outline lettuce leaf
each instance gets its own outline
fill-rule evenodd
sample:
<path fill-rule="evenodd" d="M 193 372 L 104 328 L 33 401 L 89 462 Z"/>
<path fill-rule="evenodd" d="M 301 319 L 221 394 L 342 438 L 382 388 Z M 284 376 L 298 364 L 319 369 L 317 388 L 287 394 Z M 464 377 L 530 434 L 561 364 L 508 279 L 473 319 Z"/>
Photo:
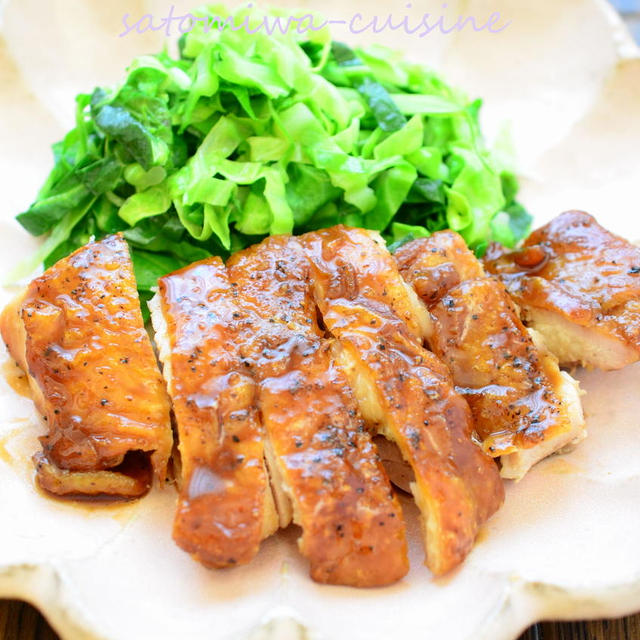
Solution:
<path fill-rule="evenodd" d="M 494 239 L 513 246 L 529 232 L 531 217 L 517 200 L 518 185 L 507 153 L 486 149 L 479 126 L 480 100 L 472 101 L 426 66 L 405 61 L 401 55 L 379 46 L 353 48 L 332 40 L 327 29 L 301 34 L 294 28 L 257 29 L 258 24 L 287 16 L 283 9 L 229 11 L 219 6 L 195 10 L 196 17 L 221 16 L 218 25 L 205 29 L 203 20 L 181 37 L 177 56 L 162 52 L 135 58 L 119 85 L 76 96 L 76 125 L 54 148 L 54 166 L 30 208 L 16 217 L 30 234 L 46 236 L 40 250 L 10 277 L 26 276 L 38 264 L 49 265 L 93 238 L 121 231 L 131 246 L 139 289 L 146 297 L 160 275 L 210 255 L 226 256 L 271 234 L 301 232 L 341 223 L 381 230 L 391 247 L 446 227 L 458 230 L 473 249 L 480 252 Z M 236 26 L 246 21 L 251 31 L 219 25 L 231 16 Z"/>

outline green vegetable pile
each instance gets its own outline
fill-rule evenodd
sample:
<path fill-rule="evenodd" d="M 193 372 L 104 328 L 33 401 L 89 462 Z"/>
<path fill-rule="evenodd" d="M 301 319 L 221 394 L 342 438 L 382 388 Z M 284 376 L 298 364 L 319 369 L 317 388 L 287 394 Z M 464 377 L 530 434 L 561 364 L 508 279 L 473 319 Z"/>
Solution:
<path fill-rule="evenodd" d="M 299 35 L 294 28 L 285 34 L 217 27 L 213 16 L 229 16 L 218 8 L 194 13 L 211 18 L 208 29 L 201 23 L 180 39 L 177 59 L 167 52 L 135 58 L 122 85 L 77 96 L 76 125 L 54 148 L 55 165 L 30 209 L 16 218 L 33 235 L 49 234 L 29 266 L 49 265 L 96 237 L 122 230 L 131 247 L 139 290 L 147 296 L 161 275 L 213 254 L 225 256 L 270 234 L 302 232 L 341 223 L 381 230 L 392 247 L 442 228 L 455 228 L 478 253 L 493 239 L 512 246 L 528 232 L 531 218 L 516 201 L 517 181 L 484 146 L 477 122 L 481 101 L 470 101 L 433 72 L 379 46 L 352 50 L 340 42 L 332 42 L 326 29 Z M 246 15 L 238 11 L 233 17 L 239 25 Z"/>

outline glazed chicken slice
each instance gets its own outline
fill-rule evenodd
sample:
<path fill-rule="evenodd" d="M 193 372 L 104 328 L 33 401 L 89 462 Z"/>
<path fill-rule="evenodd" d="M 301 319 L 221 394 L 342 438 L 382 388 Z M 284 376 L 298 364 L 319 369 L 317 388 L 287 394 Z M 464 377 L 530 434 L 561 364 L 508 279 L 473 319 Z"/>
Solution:
<path fill-rule="evenodd" d="M 422 338 L 430 323 L 423 306 L 402 279 L 395 263 L 379 235 L 373 232 L 339 226 L 300 237 L 313 265 L 312 274 L 317 302 L 326 328 L 339 342 L 338 358 L 354 390 L 365 419 L 383 435 L 394 441 L 416 476 L 411 488 L 422 517 L 427 565 L 435 575 L 442 575 L 457 566 L 470 551 L 479 528 L 501 505 L 505 494 L 496 464 L 472 440 L 472 420 L 467 402 L 455 391 L 446 366 L 422 346 Z"/>
<path fill-rule="evenodd" d="M 131 261 L 125 241 L 118 234 L 87 245 L 59 262 L 33 281 L 21 295 L 2 312 L 0 330 L 10 353 L 28 375 L 34 401 L 47 426 L 47 433 L 40 438 L 44 451 L 36 455 L 37 479 L 42 488 L 57 495 L 107 495 L 119 497 L 137 497 L 149 489 L 152 470 L 159 481 L 164 482 L 172 444 L 169 402 L 151 344 L 144 327 Z"/>
<path fill-rule="evenodd" d="M 241 352 L 247 369 L 259 383 L 259 405 L 266 433 L 267 456 L 283 527 L 292 513 L 293 521 L 301 527 L 300 550 L 309 561 L 312 578 L 318 582 L 363 587 L 382 586 L 399 580 L 408 570 L 407 549 L 402 513 L 344 376 L 334 361 L 331 340 L 325 339 L 318 325 L 315 303 L 312 296 L 308 261 L 297 239 L 277 235 L 234 255 L 228 263 L 229 277 L 238 294 L 237 303 L 252 314 L 252 319 L 241 342 Z"/>
<path fill-rule="evenodd" d="M 584 425 L 577 382 L 565 372 L 560 372 L 557 361 L 544 347 L 539 337 L 529 333 L 520 320 L 516 308 L 501 284 L 496 280 L 486 276 L 481 264 L 467 247 L 462 237 L 452 231 L 442 231 L 409 243 L 400 248 L 394 256 L 406 281 L 414 287 L 432 315 L 433 331 L 428 340 L 429 346 L 449 367 L 457 390 L 468 400 L 483 447 L 490 456 L 501 457 L 501 476 L 519 480 L 538 460 L 584 438 Z"/>
<path fill-rule="evenodd" d="M 561 365 L 577 364 L 609 370 L 619 369 L 640 359 L 640 249 L 601 227 L 591 215 L 578 211 L 570 211 L 562 214 L 529 236 L 520 250 L 511 252 L 497 245 L 491 246 L 485 258 L 485 268 L 500 278 L 520 308 L 524 323 L 541 333 L 549 349 L 559 360 Z"/>
<path fill-rule="evenodd" d="M 182 476 L 173 532 L 174 539 L 180 547 L 208 567 L 221 568 L 247 563 L 256 555 L 262 539 L 277 530 L 278 522 L 264 461 L 263 432 L 257 407 L 257 387 L 242 360 L 239 349 L 239 337 L 247 320 L 235 302 L 235 289 L 230 285 L 225 267 L 219 258 L 211 258 L 164 277 L 159 282 L 159 292 L 150 304 L 157 343 L 178 429 Z"/>

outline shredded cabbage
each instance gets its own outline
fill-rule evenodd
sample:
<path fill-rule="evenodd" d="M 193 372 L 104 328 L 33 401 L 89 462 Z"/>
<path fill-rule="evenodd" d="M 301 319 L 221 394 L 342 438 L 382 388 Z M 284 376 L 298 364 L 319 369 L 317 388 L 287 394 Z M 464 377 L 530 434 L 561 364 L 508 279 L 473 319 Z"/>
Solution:
<path fill-rule="evenodd" d="M 16 217 L 31 234 L 48 236 L 41 249 L 25 267 L 28 271 L 43 261 L 46 267 L 94 237 L 122 231 L 131 246 L 139 289 L 147 295 L 160 275 L 213 254 L 225 256 L 270 234 L 302 232 L 341 223 L 380 230 L 392 247 L 442 228 L 454 228 L 479 253 L 493 238 L 512 246 L 529 231 L 531 217 L 516 201 L 517 181 L 484 145 L 477 122 L 481 101 L 470 101 L 433 71 L 379 46 L 352 49 L 340 42 L 332 42 L 326 29 L 305 34 L 232 29 L 204 27 L 203 20 L 179 40 L 179 54 L 172 57 L 167 51 L 134 59 L 122 84 L 76 96 L 76 126 L 54 148 L 55 165 L 32 206 Z M 220 6 L 193 12 L 199 17 L 232 16 L 235 24 L 260 22 L 264 16 L 244 9 L 231 14 Z"/>

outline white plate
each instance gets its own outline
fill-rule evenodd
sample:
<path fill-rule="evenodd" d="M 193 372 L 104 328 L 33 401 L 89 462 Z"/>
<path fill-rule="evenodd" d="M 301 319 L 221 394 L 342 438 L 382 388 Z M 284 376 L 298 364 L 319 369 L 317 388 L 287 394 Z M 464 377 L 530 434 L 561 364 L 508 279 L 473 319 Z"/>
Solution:
<path fill-rule="evenodd" d="M 492 519 L 463 568 L 445 580 L 434 581 L 422 565 L 414 507 L 408 506 L 412 570 L 400 584 L 386 589 L 358 590 L 313 584 L 296 550 L 294 529 L 267 540 L 251 566 L 220 572 L 205 571 L 174 546 L 170 537 L 175 494 L 159 491 L 132 505 L 104 508 L 63 504 L 43 497 L 34 488 L 30 458 L 42 430 L 29 400 L 16 394 L 0 375 L 0 596 L 25 598 L 40 607 L 63 638 L 148 639 L 197 639 L 319 637 L 333 640 L 390 638 L 513 639 L 530 624 L 543 618 L 579 618 L 624 615 L 640 609 L 640 440 L 638 433 L 640 366 L 608 374 L 578 372 L 584 388 L 589 437 L 574 453 L 544 461 L 519 484 L 508 483 L 505 507 Z M 423 40 L 387 32 L 374 37 L 444 70 L 448 78 L 485 99 L 485 126 L 492 136 L 509 120 L 524 179 L 523 199 L 541 222 L 567 208 L 587 208 L 612 230 L 640 239 L 638 188 L 640 184 L 640 56 L 610 7 L 596 0 L 481 1 L 416 4 L 412 12 L 487 17 L 494 10 L 513 23 L 500 34 L 465 32 L 455 35 L 432 34 Z M 120 37 L 122 14 L 166 16 L 168 3 L 127 0 L 96 2 L 14 0 L 5 4 L 0 45 L 0 171 L 3 203 L 0 218 L 0 269 L 4 272 L 37 244 L 11 218 L 28 205 L 51 165 L 50 146 L 72 121 L 74 93 L 114 81 L 134 54 L 159 48 L 158 33 Z M 333 19 L 374 11 L 366 0 L 294 3 L 321 9 Z M 397 3 L 377 3 L 375 13 L 401 15 Z M 350 34 L 337 27 L 335 37 L 352 41 Z M 0 367 L 10 367 L 2 350 Z M 0 305 L 12 292 L 1 291 Z M 175 2 L 177 12 L 189 3 Z"/>

